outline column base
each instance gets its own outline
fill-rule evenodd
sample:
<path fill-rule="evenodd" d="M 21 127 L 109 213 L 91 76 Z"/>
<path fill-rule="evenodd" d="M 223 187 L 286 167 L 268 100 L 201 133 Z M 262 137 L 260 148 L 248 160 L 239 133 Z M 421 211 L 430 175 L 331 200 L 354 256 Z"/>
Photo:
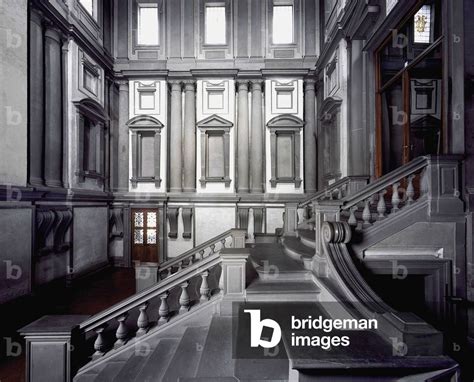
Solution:
<path fill-rule="evenodd" d="M 250 191 L 250 189 L 248 188 L 238 188 L 237 191 L 237 193 L 249 193 Z"/>
<path fill-rule="evenodd" d="M 183 189 L 181 188 L 171 188 L 170 187 L 169 192 L 174 193 L 179 193 L 183 192 Z"/>
<path fill-rule="evenodd" d="M 63 186 L 62 182 L 58 180 L 45 180 L 45 185 L 49 187 L 60 188 Z"/>
<path fill-rule="evenodd" d="M 305 193 L 308 194 L 312 194 L 318 192 L 318 190 L 316 189 L 305 189 Z"/>
<path fill-rule="evenodd" d="M 31 186 L 38 187 L 43 187 L 44 185 L 44 180 L 42 178 L 30 177 L 29 183 Z"/>
<path fill-rule="evenodd" d="M 251 190 L 250 188 L 250 193 L 264 193 L 264 189 L 262 188 L 252 188 Z"/>
<path fill-rule="evenodd" d="M 195 193 L 196 191 L 196 189 L 194 188 L 184 188 L 183 187 L 182 192 L 189 193 Z"/>

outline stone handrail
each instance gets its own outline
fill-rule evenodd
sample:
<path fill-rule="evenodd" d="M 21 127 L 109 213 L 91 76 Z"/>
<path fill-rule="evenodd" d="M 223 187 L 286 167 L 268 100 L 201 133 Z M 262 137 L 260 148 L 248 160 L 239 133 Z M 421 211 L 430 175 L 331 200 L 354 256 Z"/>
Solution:
<path fill-rule="evenodd" d="M 159 279 L 164 279 L 169 277 L 175 273 L 180 271 L 184 268 L 201 261 L 201 260 L 218 252 L 224 248 L 244 248 L 245 246 L 246 230 L 240 229 L 231 229 L 205 242 L 174 258 L 168 260 L 159 265 L 158 270 Z"/>
<path fill-rule="evenodd" d="M 299 207 L 302 208 L 309 206 L 316 200 L 339 200 L 349 195 L 360 188 L 361 185 L 366 185 L 369 178 L 364 176 L 348 176 L 340 179 L 323 190 L 322 190 L 311 195 L 299 203 Z"/>

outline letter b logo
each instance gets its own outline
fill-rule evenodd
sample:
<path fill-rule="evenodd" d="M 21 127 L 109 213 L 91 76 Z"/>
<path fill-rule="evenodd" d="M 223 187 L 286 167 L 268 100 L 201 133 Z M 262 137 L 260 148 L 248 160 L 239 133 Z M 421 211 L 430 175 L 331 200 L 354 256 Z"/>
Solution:
<path fill-rule="evenodd" d="M 271 319 L 267 319 L 261 320 L 260 310 L 253 310 L 249 309 L 243 311 L 250 314 L 250 330 L 251 328 L 250 337 L 250 343 L 251 347 L 255 348 L 260 346 L 264 348 L 273 348 L 280 342 L 281 338 L 281 329 L 278 323 Z M 273 329 L 272 336 L 270 340 L 266 340 L 261 338 L 264 327 L 267 327 Z"/>

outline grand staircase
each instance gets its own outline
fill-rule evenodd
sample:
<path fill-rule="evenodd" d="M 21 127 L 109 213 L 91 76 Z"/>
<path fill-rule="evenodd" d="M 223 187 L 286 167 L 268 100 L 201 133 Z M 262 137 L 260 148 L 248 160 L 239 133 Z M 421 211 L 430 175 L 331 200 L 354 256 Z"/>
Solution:
<path fill-rule="evenodd" d="M 364 254 L 375 243 L 393 235 L 396 219 L 406 226 L 418 220 L 429 220 L 442 213 L 445 220 L 460 213 L 459 196 L 453 178 L 442 179 L 449 169 L 457 168 L 457 162 L 422 158 L 366 186 L 359 180 L 344 179 L 296 206 L 289 206 L 285 212 L 285 225 L 279 235 L 257 236 L 255 243 L 245 243 L 245 231 L 231 230 L 160 266 L 158 283 L 99 314 L 77 324 L 81 357 L 76 353 L 72 375 L 75 381 L 372 381 L 455 381 L 458 372 L 457 365 L 452 359 L 443 355 L 442 334 L 413 314 L 395 311 L 381 299 L 364 280 L 355 259 Z M 235 302 L 250 304 L 270 303 L 280 305 L 299 303 L 311 314 L 332 318 L 376 318 L 380 323 L 380 331 L 351 332 L 351 348 L 336 348 L 328 352 L 317 347 L 299 348 L 290 345 L 289 333 L 283 333 L 283 357 L 246 358 L 238 355 L 235 348 L 237 339 L 242 335 L 240 321 L 230 307 Z M 306 218 L 298 224 L 296 217 L 299 210 L 303 210 Z M 403 355 L 393 341 L 407 347 Z M 404 196 L 400 197 L 400 184 L 406 185 Z"/>

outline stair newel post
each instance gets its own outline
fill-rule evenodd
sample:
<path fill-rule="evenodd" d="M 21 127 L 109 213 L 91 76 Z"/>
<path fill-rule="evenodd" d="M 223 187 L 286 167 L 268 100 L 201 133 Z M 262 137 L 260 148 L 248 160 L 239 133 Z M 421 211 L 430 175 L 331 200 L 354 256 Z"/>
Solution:
<path fill-rule="evenodd" d="M 386 214 L 386 207 L 385 198 L 386 190 L 384 190 L 379 193 L 379 198 L 377 206 L 378 217 L 380 220 L 385 218 L 386 217 L 385 212 Z"/>
<path fill-rule="evenodd" d="M 117 348 L 126 344 L 128 335 L 128 328 L 125 322 L 125 321 L 128 316 L 128 312 L 125 313 L 117 317 L 117 321 L 119 322 L 119 326 L 117 327 L 116 334 L 116 339 L 117 339 L 114 345 L 114 348 Z"/>
<path fill-rule="evenodd" d="M 180 283 L 181 291 L 181 292 L 179 300 L 180 308 L 180 312 L 185 312 L 189 311 L 190 307 L 190 298 L 187 289 L 188 285 L 189 287 L 189 282 L 187 281 L 181 284 Z"/>
<path fill-rule="evenodd" d="M 350 208 L 350 215 L 348 220 L 348 224 L 355 227 L 356 225 L 357 227 L 357 220 L 355 214 L 358 208 L 358 206 L 354 206 Z"/>
<path fill-rule="evenodd" d="M 210 299 L 210 295 L 209 294 L 210 290 L 208 282 L 209 271 L 205 270 L 207 271 L 202 272 L 201 275 L 202 281 L 200 289 L 200 300 L 203 301 L 207 301 Z"/>
<path fill-rule="evenodd" d="M 363 227 L 367 227 L 371 225 L 370 220 L 371 220 L 370 203 L 370 198 L 364 201 L 364 207 L 362 215 L 363 221 Z"/>
<path fill-rule="evenodd" d="M 409 176 L 408 177 L 408 183 L 406 191 L 407 201 L 407 205 L 411 205 L 414 201 L 415 192 L 413 182 L 415 175 L 413 174 Z"/>
<path fill-rule="evenodd" d="M 95 352 L 92 357 L 96 359 L 103 356 L 105 354 L 107 347 L 103 334 L 104 331 L 107 326 L 107 324 L 105 324 L 95 329 L 95 331 L 97 335 L 96 339 L 94 343 L 94 348 Z"/>
<path fill-rule="evenodd" d="M 398 190 L 398 187 L 401 185 L 399 184 L 401 183 L 397 182 L 393 184 L 392 189 L 393 189 L 392 194 L 392 201 L 391 199 L 392 205 L 392 212 L 396 212 L 399 210 L 400 198 Z"/>
<path fill-rule="evenodd" d="M 158 324 L 162 324 L 168 322 L 169 320 L 169 314 L 170 312 L 167 300 L 169 296 L 169 292 L 165 292 L 159 296 L 161 300 L 160 306 L 159 309 L 159 317 Z"/>
<path fill-rule="evenodd" d="M 140 336 L 148 332 L 149 326 L 149 319 L 146 311 L 149 305 L 147 301 L 139 307 L 140 314 L 137 320 L 137 328 L 138 326 L 137 336 Z"/>

